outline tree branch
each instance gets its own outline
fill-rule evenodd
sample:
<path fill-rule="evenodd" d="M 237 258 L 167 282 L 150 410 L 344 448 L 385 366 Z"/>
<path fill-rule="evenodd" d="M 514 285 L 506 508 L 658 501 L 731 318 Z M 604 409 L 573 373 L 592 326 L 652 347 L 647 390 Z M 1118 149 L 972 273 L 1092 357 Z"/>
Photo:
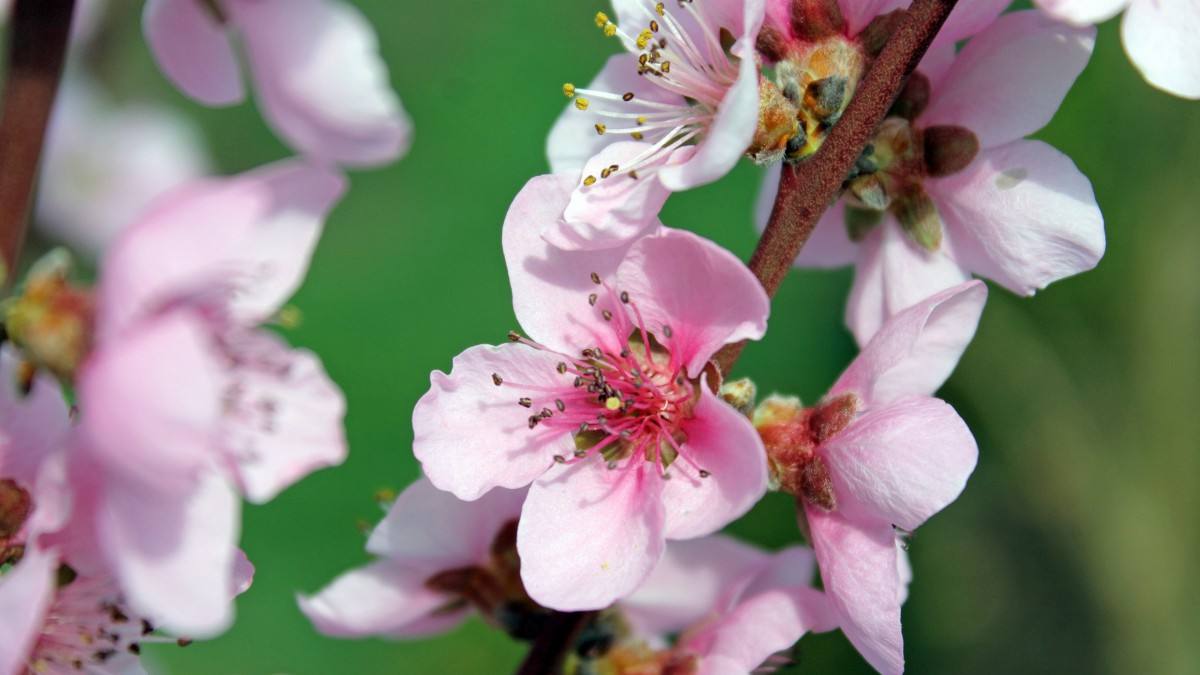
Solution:
<path fill-rule="evenodd" d="M 8 76 L 4 87 L 0 120 L 0 257 L 3 263 L 3 284 L 10 285 L 15 275 L 28 223 L 31 198 L 46 129 L 57 91 L 65 58 L 75 0 L 17 0 L 12 11 Z"/>
<path fill-rule="evenodd" d="M 767 225 L 748 266 L 772 298 L 825 211 L 839 197 L 842 183 L 861 154 L 958 0 L 914 0 L 881 52 L 871 65 L 840 120 L 834 125 L 815 154 L 798 165 L 784 165 L 776 199 Z M 745 343 L 737 343 L 724 347 L 714 358 L 723 373 L 730 373 Z"/>
<path fill-rule="evenodd" d="M 556 612 L 550 618 L 546 627 L 538 636 L 515 675 L 561 675 L 563 662 L 587 624 L 599 613 L 594 611 L 588 612 Z"/>

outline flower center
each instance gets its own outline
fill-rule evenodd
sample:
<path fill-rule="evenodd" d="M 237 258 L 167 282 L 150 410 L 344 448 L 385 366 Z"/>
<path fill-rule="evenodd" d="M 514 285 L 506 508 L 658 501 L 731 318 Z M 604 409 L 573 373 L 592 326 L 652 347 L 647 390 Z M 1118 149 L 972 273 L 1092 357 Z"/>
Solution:
<path fill-rule="evenodd" d="M 578 88 L 569 82 L 563 86 L 563 93 L 573 101 L 576 109 L 594 116 L 596 134 L 617 134 L 648 142 L 652 145 L 623 166 L 609 167 L 601 177 L 633 172 L 662 158 L 677 148 L 696 139 L 709 127 L 726 92 L 738 78 L 736 59 L 728 55 L 722 42 L 722 29 L 702 5 L 690 0 L 678 0 L 677 9 L 668 9 L 665 3 L 642 0 L 634 4 L 641 13 L 641 28 L 630 31 L 618 26 L 603 11 L 596 14 L 595 23 L 607 37 L 618 37 L 625 49 L 637 56 L 636 73 L 666 93 L 685 97 L 683 102 L 665 102 L 625 92 Z M 586 176 L 583 183 L 590 185 L 596 182 L 597 176 Z"/>
<path fill-rule="evenodd" d="M 804 408 L 798 399 L 776 396 L 768 397 L 755 411 L 753 422 L 763 441 L 772 478 L 782 490 L 829 511 L 837 507 L 828 469 L 817 452 L 821 444 L 844 429 L 852 420 L 859 407 L 859 400 L 850 393 L 821 402 L 816 407 Z"/>

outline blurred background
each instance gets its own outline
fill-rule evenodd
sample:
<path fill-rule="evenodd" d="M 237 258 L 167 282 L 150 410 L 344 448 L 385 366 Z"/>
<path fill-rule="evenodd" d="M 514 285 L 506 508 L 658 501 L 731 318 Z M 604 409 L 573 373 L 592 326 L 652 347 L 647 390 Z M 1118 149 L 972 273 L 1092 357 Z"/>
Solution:
<path fill-rule="evenodd" d="M 1109 251 L 1095 272 L 1057 283 L 1031 300 L 994 288 L 976 341 L 943 391 L 980 439 L 981 461 L 963 497 L 917 532 L 909 547 L 916 575 L 903 615 L 910 673 L 1200 673 L 1200 590 L 1193 565 L 1199 558 L 1200 348 L 1200 104 L 1177 100 L 1146 86 L 1122 52 L 1116 21 L 1102 26 L 1095 55 L 1052 123 L 1037 136 L 1069 154 L 1091 179 L 1106 218 Z M 500 226 L 509 202 L 527 179 L 546 170 L 544 136 L 563 106 L 562 82 L 587 82 L 614 47 L 593 28 L 594 3 L 354 0 L 376 26 L 394 85 L 417 126 L 409 156 L 388 169 L 353 174 L 351 191 L 332 215 L 304 288 L 293 300 L 304 321 L 288 338 L 319 353 L 349 399 L 347 464 L 313 475 L 265 507 L 246 507 L 243 543 L 260 573 L 238 604 L 238 623 L 226 636 L 207 642 L 147 650 L 153 670 L 184 674 L 510 673 L 525 649 L 474 621 L 444 637 L 419 642 L 337 641 L 318 636 L 295 607 L 294 593 L 315 591 L 339 572 L 365 561 L 363 525 L 378 520 L 377 489 L 405 487 L 419 471 L 411 453 L 411 411 L 434 369 L 448 369 L 452 356 L 473 343 L 498 342 L 515 326 L 500 248 Z M 227 110 L 202 109 L 176 94 L 151 63 L 139 29 L 140 2 L 112 2 L 97 34 L 77 47 L 73 69 L 99 81 L 111 106 L 152 104 L 174 110 L 196 127 L 157 141 L 148 122 L 125 135 L 103 129 L 112 162 L 124 161 L 179 141 L 190 171 L 237 173 L 288 155 L 250 104 Z M 817 398 L 855 353 L 840 316 L 852 275 L 840 272 L 795 271 L 776 299 L 768 338 L 748 348 L 735 374 L 753 376 L 763 393 L 777 390 Z M 670 199 L 664 222 L 700 232 L 748 258 L 757 238 L 750 220 L 761 171 L 746 162 L 724 181 Z M 790 499 L 774 494 L 730 531 L 773 549 L 798 540 Z M 797 673 L 871 673 L 840 633 L 805 637 Z M 43 248 L 63 234 L 46 228 L 33 245 Z"/>

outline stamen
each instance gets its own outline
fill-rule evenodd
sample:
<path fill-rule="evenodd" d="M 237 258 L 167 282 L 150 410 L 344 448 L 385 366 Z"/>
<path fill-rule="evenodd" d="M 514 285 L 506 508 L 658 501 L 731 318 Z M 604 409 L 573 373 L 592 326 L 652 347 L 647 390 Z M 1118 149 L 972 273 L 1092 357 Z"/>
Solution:
<path fill-rule="evenodd" d="M 501 386 L 504 380 L 503 380 L 502 376 L 497 373 L 492 373 L 491 377 L 492 381 L 495 386 Z"/>

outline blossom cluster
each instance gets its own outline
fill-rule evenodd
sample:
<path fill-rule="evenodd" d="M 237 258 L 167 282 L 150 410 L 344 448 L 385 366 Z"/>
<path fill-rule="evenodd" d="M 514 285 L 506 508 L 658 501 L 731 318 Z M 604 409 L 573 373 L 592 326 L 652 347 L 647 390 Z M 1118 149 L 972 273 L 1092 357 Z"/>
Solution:
<path fill-rule="evenodd" d="M 819 399 L 807 403 L 785 393 L 759 398 L 751 379 L 731 379 L 729 352 L 767 334 L 772 291 L 735 255 L 702 236 L 663 224 L 660 211 L 673 195 L 721 179 L 744 159 L 766 167 L 757 224 L 769 233 L 786 217 L 786 173 L 801 171 L 822 149 L 909 14 L 893 0 L 616 0 L 593 23 L 618 49 L 587 85 L 563 84 L 566 107 L 547 135 L 548 174 L 529 178 L 509 208 L 499 235 L 519 331 L 459 353 L 412 408 L 413 451 L 423 475 L 394 499 L 366 542 L 373 561 L 298 599 L 299 609 L 327 636 L 416 638 L 442 633 L 473 615 L 516 639 L 537 642 L 568 615 L 584 617 L 552 670 L 580 674 L 681 675 L 764 672 L 786 664 L 805 633 L 839 630 L 881 674 L 905 670 L 901 615 L 911 578 L 905 538 L 961 495 L 978 459 L 976 440 L 953 407 L 936 397 L 975 334 L 991 282 L 1022 296 L 1094 267 L 1105 251 L 1104 224 L 1090 182 L 1066 155 L 1031 136 L 1048 123 L 1091 57 L 1097 22 L 1127 7 L 1122 32 L 1130 57 L 1153 85 L 1184 97 L 1200 97 L 1197 8 L 1185 2 L 1042 1 L 1040 10 L 1008 11 L 1008 0 L 959 0 L 896 95 L 795 260 L 797 267 L 855 267 L 844 319 L 861 351 Z M 252 90 L 266 123 L 297 155 L 235 176 L 217 177 L 192 126 L 157 107 L 119 105 L 70 65 L 48 140 L 37 215 L 50 232 L 99 257 L 98 279 L 83 285 L 62 251 L 40 258 L 0 309 L 0 673 L 141 672 L 141 644 L 213 637 L 232 625 L 235 597 L 249 587 L 256 570 L 239 548 L 241 502 L 264 503 L 313 471 L 345 459 L 344 398 L 315 353 L 290 346 L 276 330 L 295 320 L 289 300 L 302 283 L 327 217 L 350 185 L 342 169 L 384 166 L 407 152 L 412 126 L 389 82 L 373 28 L 349 0 L 145 0 L 144 38 L 166 78 L 200 105 L 233 106 Z M 797 545 L 770 553 L 720 533 L 771 490 L 795 496 Z M 86 44 L 102 4 L 84 1 L 73 41 Z M 120 151 L 133 135 L 160 137 L 143 155 Z"/>

